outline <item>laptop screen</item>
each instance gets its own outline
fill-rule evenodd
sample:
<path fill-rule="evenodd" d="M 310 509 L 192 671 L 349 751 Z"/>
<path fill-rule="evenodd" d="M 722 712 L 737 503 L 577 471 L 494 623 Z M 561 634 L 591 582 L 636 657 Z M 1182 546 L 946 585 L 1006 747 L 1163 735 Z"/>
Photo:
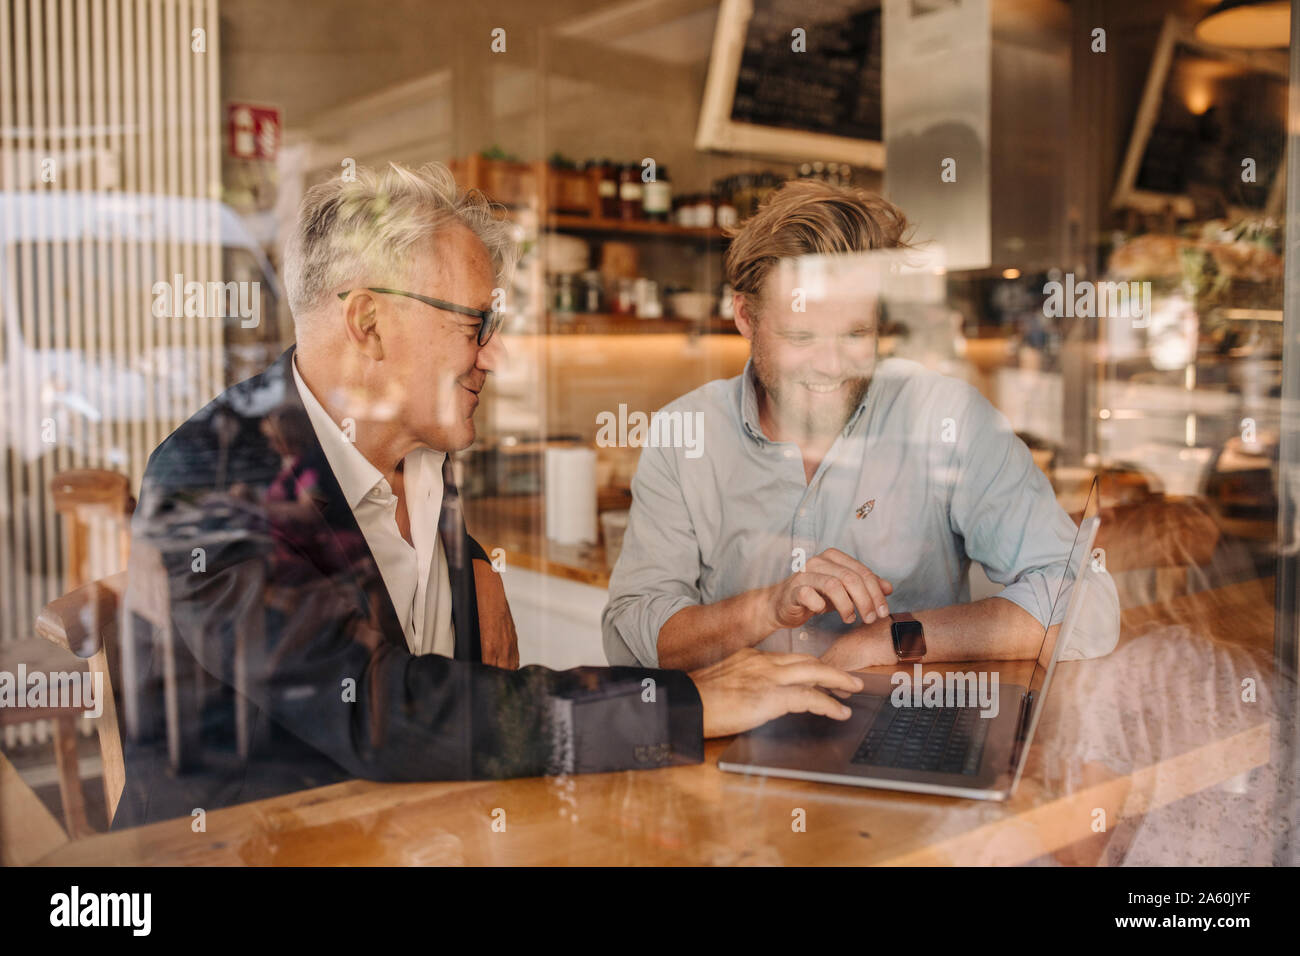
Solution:
<path fill-rule="evenodd" d="M 1017 780 L 1022 769 L 1060 650 L 1069 639 L 1077 624 L 1087 588 L 1084 576 L 1094 565 L 1104 570 L 1104 555 L 1094 554 L 1092 547 L 1100 524 L 1098 480 L 1093 478 L 1086 497 L 1068 560 L 1057 585 L 1049 624 L 1046 628 L 1028 685 L 1029 690 L 1025 705 L 1027 709 L 1021 721 L 1020 738 L 1013 759 Z"/>

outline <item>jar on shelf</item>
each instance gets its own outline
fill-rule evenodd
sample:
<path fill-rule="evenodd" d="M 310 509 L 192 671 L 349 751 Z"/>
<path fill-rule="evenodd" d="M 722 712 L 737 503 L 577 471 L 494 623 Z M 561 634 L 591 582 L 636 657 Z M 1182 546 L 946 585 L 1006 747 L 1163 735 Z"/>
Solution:
<path fill-rule="evenodd" d="M 613 310 L 616 314 L 631 315 L 635 313 L 635 280 L 621 276 L 615 282 L 615 294 Z"/>
<path fill-rule="evenodd" d="M 643 185 L 640 174 L 640 167 L 635 164 L 626 164 L 620 169 L 619 184 L 620 218 L 630 221 L 641 219 L 644 213 L 643 208 Z"/>
<path fill-rule="evenodd" d="M 715 209 L 713 201 L 709 195 L 701 193 L 697 196 L 694 208 L 693 225 L 698 228 L 711 228 L 714 224 L 714 213 Z"/>
<path fill-rule="evenodd" d="M 737 208 L 727 196 L 724 194 L 719 196 L 717 206 L 714 212 L 715 223 L 720 228 L 735 226 L 739 218 Z"/>
<path fill-rule="evenodd" d="M 676 222 L 679 226 L 688 227 L 698 226 L 696 205 L 698 201 L 698 194 L 688 194 L 680 199 L 676 216 Z"/>
<path fill-rule="evenodd" d="M 653 319 L 662 318 L 663 310 L 657 282 L 651 279 L 643 277 L 635 280 L 634 287 L 635 311 L 638 318 L 645 319 Z"/>
<path fill-rule="evenodd" d="M 690 225 L 690 222 L 686 221 L 682 218 L 682 212 L 686 207 L 686 203 L 690 202 L 690 196 L 673 196 L 672 201 L 672 220 L 675 225 L 683 226 Z"/>
<path fill-rule="evenodd" d="M 654 222 L 668 222 L 672 203 L 672 190 L 667 166 L 658 166 L 653 180 L 643 183 L 643 213 L 646 220 Z"/>
<path fill-rule="evenodd" d="M 617 219 L 620 215 L 619 186 L 619 167 L 606 157 L 599 162 L 600 177 L 598 185 L 598 194 L 601 217 L 607 219 Z"/>
<path fill-rule="evenodd" d="M 574 278 L 572 274 L 561 274 L 555 277 L 555 293 L 553 301 L 553 309 L 558 315 L 572 316 L 577 310 L 577 302 Z"/>
<path fill-rule="evenodd" d="M 579 303 L 581 311 L 588 313 L 599 313 L 603 311 L 603 292 L 600 272 L 593 270 L 582 273 L 582 284 L 579 295 L 580 299 Z"/>

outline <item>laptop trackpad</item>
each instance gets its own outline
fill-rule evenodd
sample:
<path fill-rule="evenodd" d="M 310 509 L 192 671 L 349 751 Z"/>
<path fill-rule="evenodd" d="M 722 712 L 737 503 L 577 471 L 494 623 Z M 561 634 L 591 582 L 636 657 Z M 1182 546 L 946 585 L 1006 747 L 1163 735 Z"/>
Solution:
<path fill-rule="evenodd" d="M 814 714 L 791 714 L 774 720 L 738 738 L 726 754 L 727 761 L 748 764 L 842 770 L 871 722 L 888 697 L 858 693 L 844 701 L 851 706 L 853 713 L 848 719 L 841 721 Z"/>

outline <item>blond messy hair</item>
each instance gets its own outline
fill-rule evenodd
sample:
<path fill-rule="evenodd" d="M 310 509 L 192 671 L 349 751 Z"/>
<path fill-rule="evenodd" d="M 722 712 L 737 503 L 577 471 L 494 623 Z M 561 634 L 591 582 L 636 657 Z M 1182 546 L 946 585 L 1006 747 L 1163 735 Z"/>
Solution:
<path fill-rule="evenodd" d="M 838 254 L 884 249 L 910 249 L 909 225 L 902 211 L 879 195 L 860 188 L 835 186 L 816 180 L 790 181 L 770 195 L 751 218 L 728 231 L 732 239 L 724 260 L 726 279 L 735 291 L 746 296 L 755 317 L 761 311 L 764 283 L 777 261 L 812 254 Z"/>

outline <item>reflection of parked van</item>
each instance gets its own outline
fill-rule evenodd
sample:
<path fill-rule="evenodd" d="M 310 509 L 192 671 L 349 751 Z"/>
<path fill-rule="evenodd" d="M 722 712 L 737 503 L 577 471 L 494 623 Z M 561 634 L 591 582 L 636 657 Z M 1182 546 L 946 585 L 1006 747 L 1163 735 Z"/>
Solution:
<path fill-rule="evenodd" d="M 175 423 L 184 420 L 224 387 L 268 366 L 283 348 L 278 278 L 246 226 L 230 207 L 211 199 L 111 192 L 0 192 L 0 326 L 3 330 L 3 381 L 0 385 L 0 446 L 28 461 L 49 452 L 51 427 L 75 443 L 81 425 L 115 425 L 114 435 L 148 422 Z M 255 328 L 234 308 L 192 310 L 188 319 L 183 308 L 156 308 L 160 284 L 174 287 L 178 279 L 231 289 L 258 296 Z M 129 451 L 116 446 L 105 449 L 107 464 L 126 465 Z M 239 294 L 209 297 L 208 302 L 240 303 Z"/>

